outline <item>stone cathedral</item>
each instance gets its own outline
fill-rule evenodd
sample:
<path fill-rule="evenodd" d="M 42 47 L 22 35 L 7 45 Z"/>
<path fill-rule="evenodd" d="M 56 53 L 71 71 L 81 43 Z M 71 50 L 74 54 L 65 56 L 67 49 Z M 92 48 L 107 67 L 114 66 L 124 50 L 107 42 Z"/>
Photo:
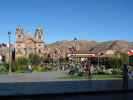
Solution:
<path fill-rule="evenodd" d="M 44 51 L 44 43 L 43 39 L 44 33 L 43 28 L 39 27 L 35 30 L 35 33 L 33 37 L 31 34 L 24 32 L 23 28 L 21 27 L 17 27 L 16 30 L 16 46 L 15 44 L 16 48 L 15 46 L 16 50 L 16 57 L 22 56 L 26 56 L 26 58 L 29 54 L 33 53 L 31 54 L 37 54 L 42 55 Z"/>

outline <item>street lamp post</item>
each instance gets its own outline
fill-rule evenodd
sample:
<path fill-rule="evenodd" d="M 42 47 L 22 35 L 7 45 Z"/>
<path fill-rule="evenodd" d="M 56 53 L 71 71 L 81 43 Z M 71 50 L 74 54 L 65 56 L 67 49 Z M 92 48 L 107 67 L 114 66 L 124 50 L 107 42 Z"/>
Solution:
<path fill-rule="evenodd" d="M 75 48 L 74 46 L 75 51 L 74 49 L 75 59 L 75 63 L 77 63 L 76 59 L 77 47 L 77 38 L 74 38 L 74 40 Z"/>
<path fill-rule="evenodd" d="M 8 32 L 9 40 L 9 73 L 11 73 L 12 72 L 11 67 L 11 49 L 10 44 L 11 32 Z"/>
<path fill-rule="evenodd" d="M 99 62 L 100 58 L 98 53 L 98 67 L 100 67 L 99 64 L 100 66 Z"/>
<path fill-rule="evenodd" d="M 98 53 L 98 67 L 100 67 L 100 59 L 101 53 Z"/>
<path fill-rule="evenodd" d="M 101 59 L 100 59 L 103 54 L 104 53 L 98 53 L 98 67 L 102 66 L 101 65 Z"/>

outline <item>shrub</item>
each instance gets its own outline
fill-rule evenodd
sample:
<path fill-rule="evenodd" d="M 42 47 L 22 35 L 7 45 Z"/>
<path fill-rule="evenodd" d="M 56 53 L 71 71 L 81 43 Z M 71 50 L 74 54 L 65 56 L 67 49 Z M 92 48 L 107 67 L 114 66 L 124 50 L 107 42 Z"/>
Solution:
<path fill-rule="evenodd" d="M 113 69 L 112 71 L 112 75 L 118 75 L 122 74 L 122 71 L 117 69 Z"/>
<path fill-rule="evenodd" d="M 36 66 L 37 67 L 33 67 L 32 71 L 33 69 L 33 72 L 44 72 L 45 70 L 45 68 L 44 67 Z"/>
<path fill-rule="evenodd" d="M 104 71 L 107 75 L 111 75 L 113 70 L 114 69 L 110 68 L 108 69 L 107 69 Z"/>
<path fill-rule="evenodd" d="M 33 65 L 40 64 L 43 60 L 39 55 L 35 54 L 30 54 L 28 58 L 29 58 L 29 62 Z"/>
<path fill-rule="evenodd" d="M 17 57 L 15 64 L 16 62 L 16 66 L 25 65 L 27 65 L 29 63 L 29 59 L 24 57 L 19 57 L 18 59 Z"/>
<path fill-rule="evenodd" d="M 24 73 L 27 69 L 27 65 L 19 65 L 21 66 L 17 66 L 15 72 Z"/>
<path fill-rule="evenodd" d="M 0 73 L 4 73 L 8 72 L 8 66 L 5 64 L 1 64 L 0 67 Z"/>
<path fill-rule="evenodd" d="M 32 70 L 34 71 L 32 72 L 42 72 L 51 71 L 52 69 L 52 67 L 50 66 L 45 67 L 43 66 L 34 66 Z"/>
<path fill-rule="evenodd" d="M 82 67 L 81 69 L 81 65 L 77 64 L 71 64 L 69 70 L 68 74 L 71 75 L 79 76 L 83 76 L 84 73 Z"/>
<path fill-rule="evenodd" d="M 84 74 L 84 72 L 80 72 L 76 75 L 81 76 L 85 75 Z"/>
<path fill-rule="evenodd" d="M 27 66 L 29 63 L 29 59 L 25 57 L 20 57 L 18 58 L 17 58 L 15 63 L 16 65 L 14 69 L 14 71 L 19 72 L 23 72 L 27 70 Z"/>
<path fill-rule="evenodd" d="M 95 74 L 102 75 L 104 75 L 107 74 L 103 71 L 97 71 Z"/>

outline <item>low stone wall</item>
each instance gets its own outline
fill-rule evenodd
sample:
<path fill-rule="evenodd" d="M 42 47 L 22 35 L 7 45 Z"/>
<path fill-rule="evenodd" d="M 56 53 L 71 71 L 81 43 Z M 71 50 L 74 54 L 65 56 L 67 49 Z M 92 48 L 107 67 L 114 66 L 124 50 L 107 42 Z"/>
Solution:
<path fill-rule="evenodd" d="M 0 96 L 6 96 L 25 95 L 29 95 L 48 94 L 52 94 L 69 93 L 92 92 L 109 91 L 113 91 L 118 90 L 118 91 L 123 89 L 122 86 L 122 80 L 91 80 L 93 81 L 89 80 L 90 81 L 85 80 L 81 81 L 80 80 L 76 81 L 54 81 L 38 82 L 26 82 L 10 83 L 0 83 Z M 129 89 L 133 89 L 133 80 L 130 80 L 129 83 Z"/>

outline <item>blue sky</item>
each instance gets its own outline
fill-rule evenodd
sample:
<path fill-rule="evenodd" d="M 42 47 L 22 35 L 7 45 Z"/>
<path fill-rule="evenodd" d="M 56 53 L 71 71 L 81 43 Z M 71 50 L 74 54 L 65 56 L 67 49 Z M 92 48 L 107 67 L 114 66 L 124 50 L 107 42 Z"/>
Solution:
<path fill-rule="evenodd" d="M 44 42 L 49 43 L 62 40 L 71 40 L 75 37 L 77 37 L 77 39 L 86 40 L 104 41 L 113 40 L 124 40 L 133 41 L 133 0 L 0 0 L 0 42 L 6 42 L 8 41 L 8 37 L 7 32 L 10 31 L 13 33 L 12 36 L 12 42 L 16 41 L 14 36 L 16 27 L 20 25 L 28 32 L 34 33 L 34 30 L 40 25 L 44 27 L 45 31 L 45 35 Z"/>

